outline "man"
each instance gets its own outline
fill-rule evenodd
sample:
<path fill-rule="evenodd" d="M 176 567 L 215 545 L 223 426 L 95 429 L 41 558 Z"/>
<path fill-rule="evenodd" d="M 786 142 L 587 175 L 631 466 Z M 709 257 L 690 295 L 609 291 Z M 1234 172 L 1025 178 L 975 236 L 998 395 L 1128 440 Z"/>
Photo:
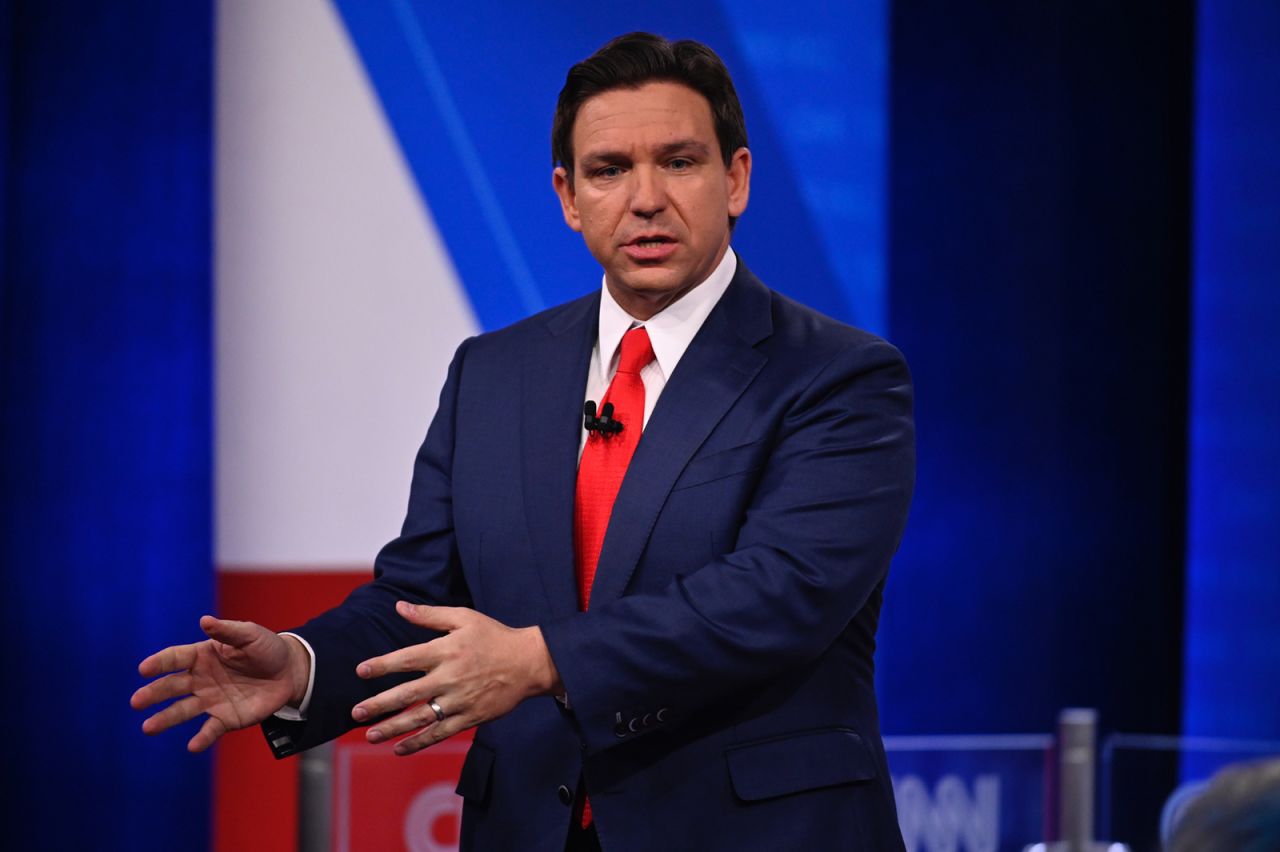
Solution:
<path fill-rule="evenodd" d="M 379 553 L 373 581 L 303 627 L 280 636 L 254 624 L 202 618 L 209 642 L 165 649 L 140 664 L 143 676 L 167 675 L 136 692 L 134 707 L 180 699 L 143 723 L 149 734 L 207 713 L 189 748 L 202 751 L 226 731 L 260 723 L 280 757 L 369 723 L 367 738 L 407 755 L 466 728 L 479 725 L 457 788 L 465 800 L 462 848 L 488 850 L 901 849 L 873 691 L 873 647 L 884 579 L 906 518 L 914 472 L 910 382 L 902 356 L 884 341 L 816 314 L 763 287 L 728 247 L 733 223 L 747 208 L 752 163 L 739 102 L 723 63 L 704 45 L 636 33 L 616 39 L 569 72 L 553 126 L 554 184 L 566 219 L 605 270 L 601 291 L 462 344 L 453 360 L 433 423 L 418 454 L 403 533 Z"/>

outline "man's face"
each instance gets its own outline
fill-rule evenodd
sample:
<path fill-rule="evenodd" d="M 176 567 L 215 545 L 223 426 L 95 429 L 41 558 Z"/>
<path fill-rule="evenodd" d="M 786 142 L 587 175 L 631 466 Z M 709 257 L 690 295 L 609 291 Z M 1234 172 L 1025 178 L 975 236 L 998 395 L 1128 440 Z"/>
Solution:
<path fill-rule="evenodd" d="M 727 169 L 723 161 L 708 100 L 685 85 L 665 81 L 648 83 L 637 89 L 614 89 L 589 98 L 580 106 L 573 128 L 574 175 L 571 181 L 564 167 L 555 169 L 553 180 L 568 226 L 582 233 L 588 248 L 605 270 L 606 283 L 615 300 L 635 318 L 647 319 L 703 281 L 719 263 L 729 244 L 728 217 L 741 215 L 747 206 L 751 160 L 747 148 L 736 150 Z"/>

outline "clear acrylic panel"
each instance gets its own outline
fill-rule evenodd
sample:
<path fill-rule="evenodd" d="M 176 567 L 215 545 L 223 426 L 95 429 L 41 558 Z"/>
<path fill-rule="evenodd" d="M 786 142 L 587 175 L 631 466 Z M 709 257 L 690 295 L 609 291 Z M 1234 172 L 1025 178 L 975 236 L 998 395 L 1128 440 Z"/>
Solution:
<path fill-rule="evenodd" d="M 1117 733 L 1105 738 L 1099 756 L 1100 779 L 1098 825 L 1100 835 L 1126 844 L 1135 852 L 1158 852 L 1179 811 L 1217 771 L 1231 764 L 1280 755 L 1280 742 L 1221 738 L 1157 736 Z"/>

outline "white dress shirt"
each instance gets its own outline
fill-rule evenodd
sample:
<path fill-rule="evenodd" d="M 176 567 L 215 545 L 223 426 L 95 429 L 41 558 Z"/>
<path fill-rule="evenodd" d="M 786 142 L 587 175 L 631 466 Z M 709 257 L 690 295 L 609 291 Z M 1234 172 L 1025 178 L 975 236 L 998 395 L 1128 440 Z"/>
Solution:
<path fill-rule="evenodd" d="M 606 284 L 602 283 L 598 338 L 592 353 L 584 400 L 600 401 L 617 371 L 620 343 L 626 332 L 635 327 L 646 327 L 656 359 L 644 368 L 640 373 L 645 390 L 644 426 L 648 423 L 658 398 L 683 355 L 710 313 L 723 295 L 736 272 L 736 255 L 730 247 L 708 278 L 679 299 L 646 321 L 637 320 L 625 312 L 614 299 Z M 584 427 L 581 435 L 579 451 L 580 457 L 588 435 Z"/>

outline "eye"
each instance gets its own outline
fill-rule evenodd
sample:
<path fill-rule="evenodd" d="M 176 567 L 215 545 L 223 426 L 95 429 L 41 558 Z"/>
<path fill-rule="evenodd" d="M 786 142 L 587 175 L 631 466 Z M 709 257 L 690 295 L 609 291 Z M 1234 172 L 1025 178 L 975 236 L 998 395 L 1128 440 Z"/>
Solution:
<path fill-rule="evenodd" d="M 608 165 L 597 169 L 593 172 L 593 176 L 599 178 L 606 178 L 604 179 L 619 177 L 622 173 L 622 167 L 615 165 Z"/>
<path fill-rule="evenodd" d="M 668 167 L 674 171 L 681 171 L 689 169 L 693 166 L 693 161 L 687 158 L 679 157 L 673 159 L 668 163 Z"/>

